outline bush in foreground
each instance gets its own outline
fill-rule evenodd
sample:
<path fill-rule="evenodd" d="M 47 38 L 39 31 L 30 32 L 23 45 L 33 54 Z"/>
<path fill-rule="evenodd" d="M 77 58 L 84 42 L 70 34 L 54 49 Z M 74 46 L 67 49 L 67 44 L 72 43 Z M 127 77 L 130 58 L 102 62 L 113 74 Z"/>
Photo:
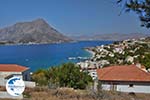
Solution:
<path fill-rule="evenodd" d="M 92 78 L 87 74 L 89 73 L 81 72 L 79 67 L 72 63 L 67 63 L 65 64 L 64 64 L 60 66 L 55 67 L 51 67 L 47 70 L 39 70 L 34 73 L 33 72 L 32 78 L 34 81 L 38 83 L 38 85 L 42 86 L 47 85 L 51 86 L 50 87 L 54 86 L 63 87 L 70 87 L 76 89 L 85 89 L 88 84 L 93 82 Z"/>

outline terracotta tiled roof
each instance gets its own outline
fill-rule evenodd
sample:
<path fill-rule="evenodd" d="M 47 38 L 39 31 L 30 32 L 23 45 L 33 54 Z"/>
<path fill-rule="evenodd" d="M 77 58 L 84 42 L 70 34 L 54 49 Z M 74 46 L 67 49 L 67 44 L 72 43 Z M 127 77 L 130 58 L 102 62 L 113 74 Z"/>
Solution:
<path fill-rule="evenodd" d="M 0 72 L 22 72 L 29 69 L 29 68 L 22 66 L 14 64 L 0 64 Z"/>
<path fill-rule="evenodd" d="M 134 65 L 125 65 L 121 66 L 112 66 L 100 69 L 97 69 L 97 73 L 98 77 L 99 80 L 108 81 L 138 81 L 142 82 L 140 81 L 146 82 L 144 81 L 149 82 L 150 82 L 150 73 L 144 71 Z"/>

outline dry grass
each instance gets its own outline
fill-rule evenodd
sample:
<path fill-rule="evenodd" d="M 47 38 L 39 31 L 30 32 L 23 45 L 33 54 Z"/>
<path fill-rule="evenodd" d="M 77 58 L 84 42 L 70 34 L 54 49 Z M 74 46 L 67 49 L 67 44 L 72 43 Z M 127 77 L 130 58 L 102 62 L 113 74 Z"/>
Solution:
<path fill-rule="evenodd" d="M 6 91 L 6 88 L 4 86 L 0 86 L 0 91 Z"/>
<path fill-rule="evenodd" d="M 131 94 L 118 92 L 106 91 L 102 91 L 98 93 L 84 90 L 76 90 L 69 88 L 52 89 L 48 89 L 47 87 L 37 87 L 35 88 L 26 88 L 24 93 L 24 97 L 26 97 L 22 100 L 150 100 L 150 94 Z M 4 100 L 11 100 L 9 99 L 1 99 Z"/>
<path fill-rule="evenodd" d="M 88 95 L 87 96 L 87 92 L 84 90 L 76 90 L 68 88 L 62 88 L 53 90 L 55 89 L 53 89 L 49 90 L 51 89 L 48 90 L 48 89 L 45 90 L 38 88 L 34 89 L 30 90 L 32 89 L 26 89 L 25 94 L 30 93 L 27 95 L 30 95 L 30 98 L 27 99 L 30 100 L 28 99 L 33 100 L 95 100 L 93 99 Z"/>
<path fill-rule="evenodd" d="M 76 90 L 68 88 L 54 89 L 51 90 L 46 88 L 36 88 L 32 89 L 26 89 L 25 93 L 29 95 L 29 98 L 25 99 L 26 100 L 150 100 L 150 94 L 133 94 L 123 93 L 119 92 L 103 91 L 99 93 L 83 90 Z"/>

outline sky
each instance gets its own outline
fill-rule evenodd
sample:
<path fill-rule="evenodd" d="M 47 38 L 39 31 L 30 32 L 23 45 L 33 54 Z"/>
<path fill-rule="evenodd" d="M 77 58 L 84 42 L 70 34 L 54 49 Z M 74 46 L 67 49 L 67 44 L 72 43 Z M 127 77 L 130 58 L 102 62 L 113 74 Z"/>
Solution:
<path fill-rule="evenodd" d="M 15 24 L 17 22 L 21 22 L 30 21 L 34 20 L 38 18 L 42 18 L 46 20 L 51 26 L 55 28 L 62 33 L 68 35 L 85 35 L 92 34 L 123 33 L 146 33 L 150 34 L 150 29 L 148 29 L 140 27 L 140 22 L 137 15 L 133 13 L 123 13 L 119 16 L 122 7 L 116 4 L 115 1 L 117 0 L 0 0 L 0 28 L 1 28 Z"/>

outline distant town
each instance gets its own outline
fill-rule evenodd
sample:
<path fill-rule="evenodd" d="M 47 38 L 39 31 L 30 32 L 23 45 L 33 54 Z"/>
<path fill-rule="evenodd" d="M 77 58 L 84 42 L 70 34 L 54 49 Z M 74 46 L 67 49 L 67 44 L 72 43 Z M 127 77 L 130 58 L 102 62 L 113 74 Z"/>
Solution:
<path fill-rule="evenodd" d="M 94 47 L 84 48 L 91 53 L 92 53 L 93 57 L 89 60 L 85 60 L 87 61 L 76 63 L 84 70 L 88 70 L 89 68 L 90 75 L 95 79 L 97 78 L 96 69 L 97 69 L 109 66 L 116 65 L 127 65 L 134 64 L 143 65 L 145 66 L 145 70 L 149 71 L 150 65 L 150 37 L 146 37 L 148 38 L 132 39 L 130 39 L 121 41 L 117 41 L 112 44 L 108 45 L 103 45 Z M 91 70 L 92 68 L 92 72 Z"/>

